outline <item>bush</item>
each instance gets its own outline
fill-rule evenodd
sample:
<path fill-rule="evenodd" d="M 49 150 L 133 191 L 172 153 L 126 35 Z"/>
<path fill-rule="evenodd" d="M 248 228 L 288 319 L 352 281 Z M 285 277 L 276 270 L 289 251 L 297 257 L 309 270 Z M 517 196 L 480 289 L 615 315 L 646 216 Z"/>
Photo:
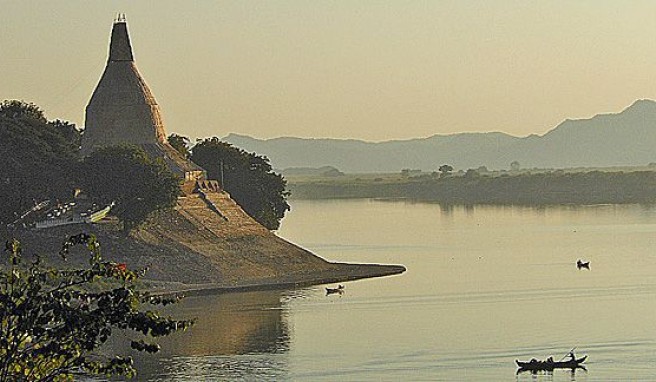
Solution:
<path fill-rule="evenodd" d="M 159 337 L 168 335 L 179 330 L 185 330 L 191 325 L 192 321 L 180 321 L 162 317 L 156 311 L 140 309 L 143 304 L 163 305 L 175 301 L 149 295 L 136 290 L 134 283 L 139 273 L 127 269 L 126 265 L 104 261 L 100 255 L 99 246 L 94 237 L 86 234 L 80 234 L 69 238 L 63 245 L 60 254 L 65 258 L 74 246 L 85 246 L 89 254 L 89 264 L 87 268 L 66 270 L 44 267 L 38 257 L 28 266 L 24 265 L 19 241 L 11 240 L 6 243 L 7 263 L 0 273 L 0 381 L 71 381 L 76 373 L 133 376 L 136 372 L 132 365 L 132 357 L 120 355 L 109 357 L 98 355 L 95 351 L 108 340 L 115 329 L 129 330 L 142 336 Z M 132 348 L 138 351 L 157 352 L 160 346 L 140 340 L 132 340 Z"/>

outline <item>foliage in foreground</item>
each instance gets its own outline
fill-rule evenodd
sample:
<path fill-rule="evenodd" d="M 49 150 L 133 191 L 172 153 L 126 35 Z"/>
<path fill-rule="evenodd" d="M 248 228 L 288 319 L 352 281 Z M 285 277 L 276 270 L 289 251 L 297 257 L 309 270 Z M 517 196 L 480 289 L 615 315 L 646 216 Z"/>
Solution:
<path fill-rule="evenodd" d="M 74 246 L 85 246 L 89 253 L 89 268 L 64 270 L 44 267 L 38 259 L 25 266 L 19 241 L 7 241 L 5 251 L 7 255 L 4 268 L 0 272 L 0 381 L 69 381 L 77 374 L 114 375 L 133 376 L 136 372 L 132 365 L 132 357 L 119 355 L 109 357 L 96 354 L 97 349 L 108 340 L 114 330 L 128 330 L 136 336 L 162 337 L 189 327 L 191 322 L 162 317 L 155 311 L 142 309 L 143 304 L 164 305 L 175 300 L 153 296 L 137 291 L 134 282 L 139 275 L 122 264 L 105 261 L 101 257 L 98 243 L 93 236 L 82 234 L 68 238 L 59 254 L 65 258 Z M 160 346 L 141 340 L 130 343 L 133 349 L 140 351 L 157 352 Z"/>
<path fill-rule="evenodd" d="M 243 209 L 247 213 L 261 224 L 269 229 L 277 229 L 280 225 L 280 221 L 290 208 L 286 198 L 291 194 L 286 189 L 286 180 L 279 174 L 273 171 L 268 158 L 247 152 L 222 141 L 215 137 L 199 141 L 192 148 L 190 157 L 192 161 L 204 168 L 211 179 L 223 180 L 222 186 Z"/>
<path fill-rule="evenodd" d="M 117 203 L 111 212 L 123 222 L 124 232 L 128 232 L 145 221 L 153 212 L 173 207 L 180 192 L 179 179 L 171 172 L 163 161 L 151 158 L 143 149 L 133 145 L 103 147 L 96 150 L 83 160 L 80 166 L 79 177 L 80 186 L 93 198 L 105 204 Z"/>

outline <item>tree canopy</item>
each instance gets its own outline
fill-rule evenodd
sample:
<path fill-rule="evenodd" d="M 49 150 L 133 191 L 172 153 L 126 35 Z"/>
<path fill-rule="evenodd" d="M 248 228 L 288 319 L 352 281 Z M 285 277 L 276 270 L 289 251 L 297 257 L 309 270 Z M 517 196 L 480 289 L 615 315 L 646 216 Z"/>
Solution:
<path fill-rule="evenodd" d="M 2 116 L 11 119 L 26 119 L 45 123 L 47 122 L 44 111 L 40 109 L 37 105 L 18 100 L 4 100 L 0 105 L 0 116 Z"/>
<path fill-rule="evenodd" d="M 438 169 L 442 177 L 446 177 L 450 175 L 450 173 L 455 169 L 450 165 L 446 164 L 442 164 Z"/>
<path fill-rule="evenodd" d="M 58 120 L 48 122 L 42 110 L 33 104 L 14 100 L 0 103 L 0 177 L 0 224 L 4 225 L 12 222 L 23 212 L 32 207 L 37 200 L 66 198 L 71 195 L 74 187 L 74 175 L 79 149 L 80 132 L 73 124 Z"/>
<path fill-rule="evenodd" d="M 104 147 L 96 150 L 82 161 L 78 175 L 80 185 L 93 199 L 106 204 L 116 202 L 111 212 L 121 220 L 126 233 L 141 224 L 154 212 L 173 207 L 180 192 L 179 180 L 160 159 L 151 159 L 146 152 L 137 146 L 131 145 Z"/>
<path fill-rule="evenodd" d="M 11 240 L 6 243 L 2 269 L 0 271 L 0 381 L 72 381 L 75 374 L 118 375 L 131 376 L 135 374 L 131 357 L 124 355 L 108 357 L 97 354 L 97 349 L 108 340 L 114 330 L 121 329 L 138 336 L 131 344 L 132 349 L 139 351 L 156 352 L 160 349 L 157 344 L 145 342 L 143 338 L 166 336 L 176 331 L 188 328 L 193 322 L 162 317 L 157 311 L 144 309 L 143 304 L 162 305 L 176 300 L 151 296 L 136 289 L 134 282 L 139 275 L 122 264 L 103 260 L 100 254 L 99 246 L 94 237 L 86 234 L 69 237 L 59 253 L 65 258 L 75 246 L 87 247 L 90 265 L 86 268 L 62 270 L 43 266 L 39 258 L 25 265 L 19 241 Z"/>
<path fill-rule="evenodd" d="M 277 229 L 280 225 L 280 221 L 290 208 L 286 198 L 291 194 L 286 189 L 286 180 L 279 174 L 273 171 L 268 158 L 247 152 L 213 137 L 198 141 L 191 150 L 190 159 L 207 171 L 209 178 L 223 181 L 222 186 L 243 209 L 247 213 L 261 224 L 269 229 Z"/>

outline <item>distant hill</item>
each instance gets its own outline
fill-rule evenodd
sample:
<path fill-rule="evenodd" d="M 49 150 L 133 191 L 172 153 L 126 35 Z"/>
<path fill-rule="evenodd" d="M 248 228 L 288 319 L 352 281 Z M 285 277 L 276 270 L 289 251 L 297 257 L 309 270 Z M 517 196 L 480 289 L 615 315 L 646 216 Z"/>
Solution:
<path fill-rule="evenodd" d="M 336 168 L 331 166 L 324 166 L 319 168 L 307 167 L 295 167 L 283 169 L 281 172 L 284 176 L 296 176 L 329 177 L 338 177 L 346 175 Z"/>
<path fill-rule="evenodd" d="M 581 167 L 640 166 L 656 161 L 656 102 L 651 100 L 639 100 L 618 114 L 600 114 L 589 119 L 567 120 L 542 136 L 534 135 L 521 138 L 498 132 L 484 133 L 466 133 L 447 135 L 436 135 L 426 138 L 388 141 L 375 143 L 358 140 L 326 139 L 309 139 L 285 137 L 263 140 L 235 134 L 231 134 L 222 139 L 243 149 L 267 156 L 275 168 L 310 167 L 334 166 L 347 173 L 362 172 L 397 172 L 404 168 L 434 171 L 442 164 L 449 164 L 458 170 L 486 166 L 491 169 L 508 169 L 512 161 L 518 161 L 522 168 L 558 168 Z"/>

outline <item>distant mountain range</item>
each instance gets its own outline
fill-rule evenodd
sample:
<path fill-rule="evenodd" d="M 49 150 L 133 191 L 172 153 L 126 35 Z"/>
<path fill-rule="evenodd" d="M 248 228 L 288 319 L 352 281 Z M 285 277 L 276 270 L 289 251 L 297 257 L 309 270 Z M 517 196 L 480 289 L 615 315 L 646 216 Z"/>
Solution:
<path fill-rule="evenodd" d="M 280 170 L 293 167 L 314 167 L 331 166 L 348 173 L 387 172 L 397 172 L 403 169 L 420 169 L 426 171 L 434 171 L 442 164 L 450 164 L 457 170 L 485 166 L 489 169 L 508 169 L 512 161 L 518 161 L 522 168 L 560 168 L 583 167 L 640 166 L 656 162 L 656 102 L 651 100 L 638 100 L 620 113 L 597 115 L 589 119 L 566 120 L 544 135 L 532 135 L 525 137 L 515 137 L 501 132 L 479 133 L 464 133 L 448 135 L 435 135 L 427 138 L 373 142 L 349 139 L 312 139 L 285 137 L 263 140 L 236 134 L 227 135 L 223 140 L 241 148 L 269 157 L 274 168 Z"/>

